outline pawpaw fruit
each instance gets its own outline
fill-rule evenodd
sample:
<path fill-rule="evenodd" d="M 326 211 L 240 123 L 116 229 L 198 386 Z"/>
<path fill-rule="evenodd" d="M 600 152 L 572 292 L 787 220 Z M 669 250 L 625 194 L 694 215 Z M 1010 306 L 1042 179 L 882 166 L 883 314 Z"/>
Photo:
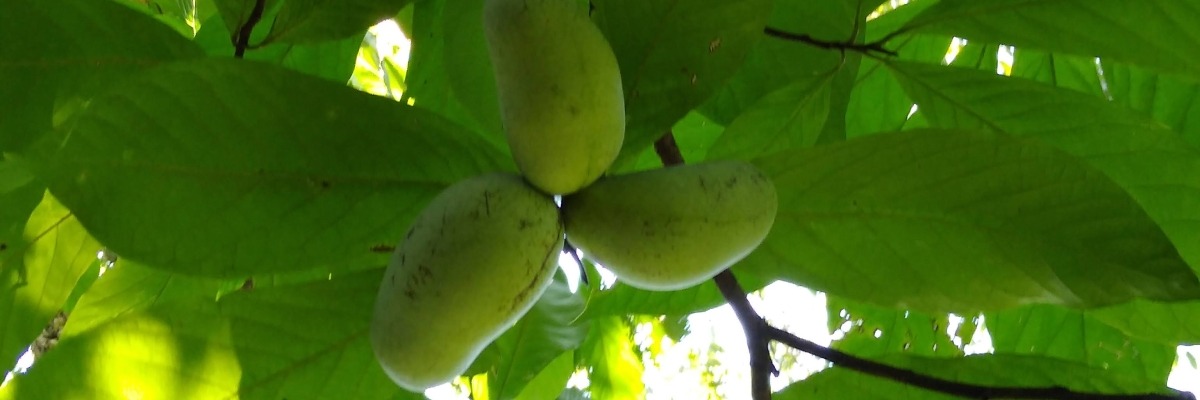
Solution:
<path fill-rule="evenodd" d="M 555 201 L 530 186 L 515 174 L 492 173 L 464 180 L 445 189 L 419 214 L 394 252 L 379 289 L 370 330 L 371 343 L 377 359 L 390 378 L 404 389 L 418 392 L 450 381 L 464 372 L 483 349 L 524 315 L 550 284 L 563 243 L 564 235 Z"/>
<path fill-rule="evenodd" d="M 487 0 L 484 6 L 484 30 L 497 87 L 503 129 L 517 166 L 532 184 L 547 193 L 557 195 L 571 193 L 593 182 L 606 171 L 618 155 L 624 139 L 625 120 L 623 90 L 618 64 L 610 45 L 588 16 L 587 9 L 575 0 Z"/>
<path fill-rule="evenodd" d="M 776 191 L 771 181 L 752 164 L 739 161 L 722 161 L 660 169 L 604 178 L 576 193 L 562 198 L 562 210 L 567 239 L 587 256 L 613 272 L 619 280 L 631 286 L 648 290 L 677 290 L 695 285 L 714 276 L 746 256 L 764 240 L 774 222 L 778 206 Z"/>

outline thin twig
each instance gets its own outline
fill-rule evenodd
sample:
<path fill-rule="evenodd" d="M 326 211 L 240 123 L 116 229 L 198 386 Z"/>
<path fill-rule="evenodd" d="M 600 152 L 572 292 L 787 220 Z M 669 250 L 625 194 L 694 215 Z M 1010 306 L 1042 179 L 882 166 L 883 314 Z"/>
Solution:
<path fill-rule="evenodd" d="M 239 29 L 234 39 L 235 52 L 234 57 L 239 58 L 243 58 L 245 52 L 249 45 L 250 37 L 256 24 L 261 20 L 265 6 L 265 0 L 256 0 L 253 8 L 248 16 L 246 21 Z"/>
<path fill-rule="evenodd" d="M 669 167 L 684 164 L 685 161 L 679 149 L 671 131 L 668 131 L 659 139 L 654 143 L 654 148 L 665 167 Z"/>
<path fill-rule="evenodd" d="M 849 50 L 865 54 L 878 53 L 895 57 L 899 54 L 882 46 L 887 42 L 881 41 L 866 43 L 856 43 L 851 41 L 843 42 L 833 42 L 820 40 L 806 34 L 800 34 L 783 31 L 772 27 L 764 27 L 764 33 L 770 36 L 782 39 L 804 43 L 818 48 L 844 51 Z"/>

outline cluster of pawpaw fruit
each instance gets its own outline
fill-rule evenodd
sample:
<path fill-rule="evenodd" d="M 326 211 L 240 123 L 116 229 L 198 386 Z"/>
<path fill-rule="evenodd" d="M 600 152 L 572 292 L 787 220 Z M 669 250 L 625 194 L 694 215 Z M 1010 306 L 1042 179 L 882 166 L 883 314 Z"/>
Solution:
<path fill-rule="evenodd" d="M 497 83 L 501 115 L 507 140 L 521 175 L 497 172 L 466 179 L 445 189 L 418 215 L 394 253 L 379 289 L 370 334 L 375 356 L 392 380 L 405 389 L 419 391 L 448 382 L 464 372 L 479 353 L 525 314 L 550 284 L 565 238 L 590 258 L 614 272 L 625 284 L 649 290 L 677 290 L 701 283 L 742 258 L 762 242 L 773 223 L 778 202 L 772 183 L 751 164 L 736 161 L 704 163 L 601 178 L 617 156 L 624 138 L 625 116 L 621 75 L 612 49 L 579 2 L 571 0 L 485 0 L 483 24 Z M 562 195 L 561 210 L 552 197 Z"/>

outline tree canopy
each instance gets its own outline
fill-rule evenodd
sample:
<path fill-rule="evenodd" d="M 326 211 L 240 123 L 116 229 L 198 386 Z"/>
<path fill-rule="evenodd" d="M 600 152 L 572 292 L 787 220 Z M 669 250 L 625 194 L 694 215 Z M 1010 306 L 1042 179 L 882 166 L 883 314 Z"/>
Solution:
<path fill-rule="evenodd" d="M 652 291 L 600 283 L 599 267 L 582 255 L 585 284 L 573 292 L 561 273 L 528 313 L 484 350 L 467 371 L 475 399 L 642 398 L 642 352 L 632 335 L 641 323 L 676 341 L 687 332 L 678 319 L 725 303 L 734 308 L 746 332 L 756 399 L 1110 398 L 1193 399 L 1166 386 L 1177 346 L 1200 343 L 1200 23 L 1198 0 L 919 0 L 903 5 L 876 0 L 591 0 L 590 17 L 610 44 L 620 69 L 626 117 L 624 142 L 608 176 L 716 160 L 745 160 L 763 171 L 778 191 L 779 211 L 769 235 L 751 254 L 711 280 L 679 291 Z M 449 185 L 487 172 L 517 172 L 507 145 L 481 18 L 483 0 L 0 0 L 0 362 L 9 367 L 32 343 L 38 363 L 0 388 L 0 399 L 325 399 L 425 399 L 396 386 L 381 369 L 367 340 L 373 303 L 389 257 L 418 213 Z M 831 321 L 894 327 L 886 344 L 865 327 L 824 348 L 761 319 L 745 295 L 778 280 L 827 293 Z M 766 380 L 780 362 L 772 342 L 824 357 L 834 366 L 773 393 Z M 996 352 L 967 357 L 946 332 L 947 313 L 985 318 Z M 407 64 L 381 52 L 367 28 L 392 17 L 413 41 Z M 564 389 L 576 372 L 589 378 L 585 389 Z"/>

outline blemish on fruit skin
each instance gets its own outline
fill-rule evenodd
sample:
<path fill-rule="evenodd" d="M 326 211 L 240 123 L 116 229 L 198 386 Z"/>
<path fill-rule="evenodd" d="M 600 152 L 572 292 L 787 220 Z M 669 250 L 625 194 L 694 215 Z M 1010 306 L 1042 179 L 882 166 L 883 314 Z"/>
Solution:
<path fill-rule="evenodd" d="M 721 43 L 721 38 L 717 37 L 712 40 L 709 44 L 708 50 L 710 54 L 714 52 L 720 47 Z"/>

